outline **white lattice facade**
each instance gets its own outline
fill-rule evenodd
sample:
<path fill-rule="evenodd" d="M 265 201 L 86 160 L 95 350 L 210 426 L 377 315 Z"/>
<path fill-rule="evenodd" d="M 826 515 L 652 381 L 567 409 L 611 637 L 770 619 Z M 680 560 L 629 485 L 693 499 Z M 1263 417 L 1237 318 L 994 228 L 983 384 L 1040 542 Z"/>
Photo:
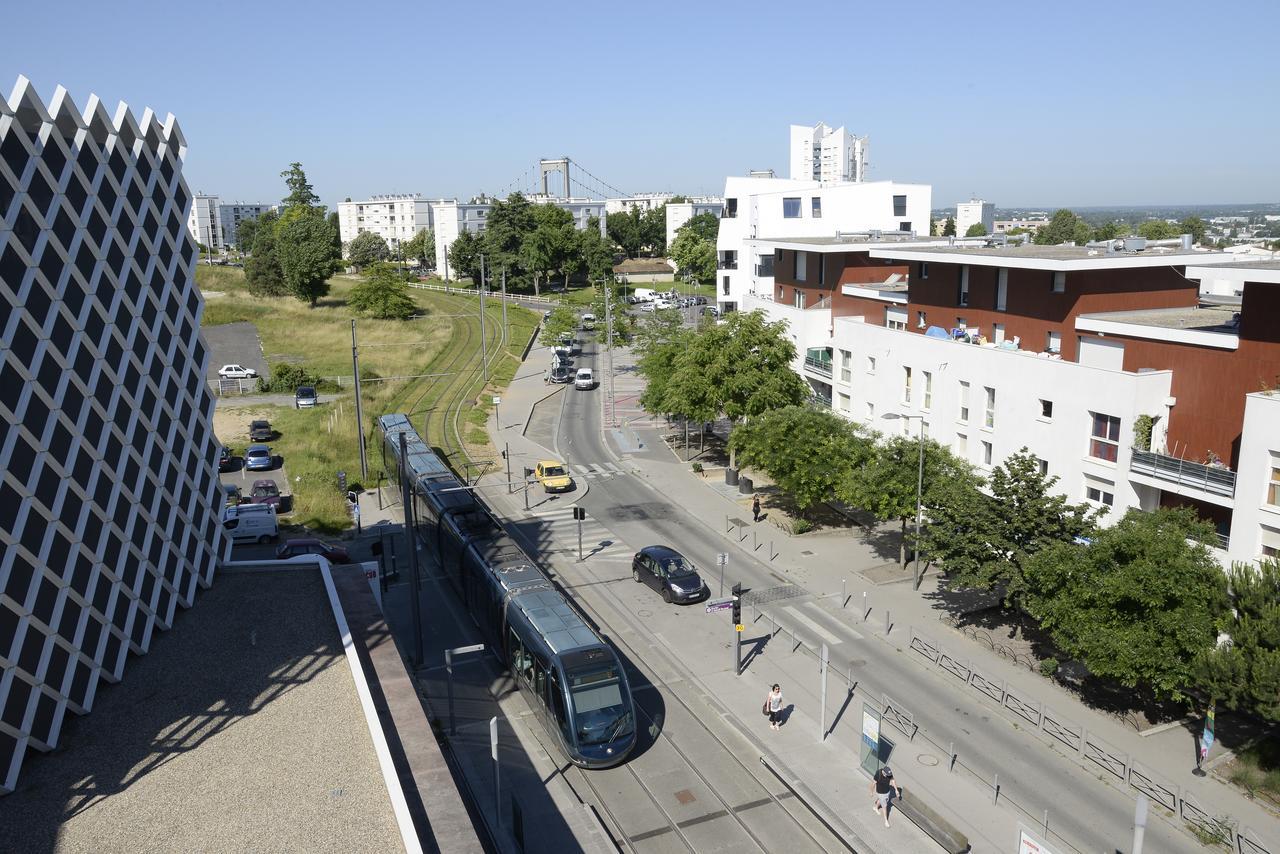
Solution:
<path fill-rule="evenodd" d="M 203 304 L 193 276 L 197 250 L 185 226 L 191 198 L 180 172 L 186 144 L 172 115 L 161 121 L 147 109 L 138 121 L 123 104 L 110 114 L 94 96 L 82 113 L 60 87 L 46 107 L 22 77 L 7 102 L 0 99 L 0 498 L 0 794 L 14 789 L 25 753 L 55 748 L 66 711 L 89 712 L 100 680 L 120 681 L 129 652 L 145 654 L 157 629 L 169 629 L 178 605 L 191 606 L 198 584 L 207 586 L 227 548 L 218 515 L 217 445 L 212 430 L 213 399 L 204 378 L 209 355 L 198 331 Z"/>

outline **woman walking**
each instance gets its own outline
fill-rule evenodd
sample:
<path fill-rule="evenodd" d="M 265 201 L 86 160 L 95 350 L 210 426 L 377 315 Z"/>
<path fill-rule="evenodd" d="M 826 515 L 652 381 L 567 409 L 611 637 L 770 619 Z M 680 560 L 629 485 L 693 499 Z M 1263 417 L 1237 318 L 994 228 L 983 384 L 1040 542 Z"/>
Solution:
<path fill-rule="evenodd" d="M 779 730 L 782 717 L 783 700 L 781 690 L 779 685 L 775 683 L 767 697 L 765 704 L 765 709 L 769 718 L 771 729 L 775 730 Z"/>

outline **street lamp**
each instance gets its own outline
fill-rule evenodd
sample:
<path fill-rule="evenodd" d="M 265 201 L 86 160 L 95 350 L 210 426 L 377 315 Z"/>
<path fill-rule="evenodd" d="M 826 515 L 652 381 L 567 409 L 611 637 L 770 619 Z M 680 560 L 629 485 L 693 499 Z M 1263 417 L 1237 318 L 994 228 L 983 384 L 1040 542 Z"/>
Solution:
<path fill-rule="evenodd" d="M 919 439 L 918 443 L 919 451 L 915 529 L 914 589 L 918 590 L 921 583 L 920 564 L 920 534 L 922 515 L 922 494 L 924 459 L 924 416 L 890 412 L 882 415 L 882 419 L 890 421 L 920 419 Z"/>

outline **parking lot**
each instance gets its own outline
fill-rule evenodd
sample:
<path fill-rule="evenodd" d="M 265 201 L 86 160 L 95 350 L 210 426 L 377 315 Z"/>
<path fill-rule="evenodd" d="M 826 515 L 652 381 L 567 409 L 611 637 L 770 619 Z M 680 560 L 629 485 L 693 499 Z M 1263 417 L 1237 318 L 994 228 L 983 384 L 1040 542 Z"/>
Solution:
<path fill-rule="evenodd" d="M 243 450 L 246 443 L 231 442 L 236 454 L 234 470 L 220 473 L 220 482 L 225 485 L 234 485 L 240 488 L 242 495 L 247 498 L 252 492 L 253 483 L 258 480 L 273 480 L 282 495 L 291 495 L 292 491 L 282 459 L 277 456 L 275 460 L 275 467 L 271 470 L 249 471 L 244 468 Z M 281 513 L 287 513 L 292 509 L 290 504 L 286 501 Z"/>
<path fill-rule="evenodd" d="M 268 377 L 269 373 L 256 327 L 249 321 L 201 327 L 201 332 L 209 348 L 210 355 L 206 378 L 211 382 L 218 382 L 218 369 L 227 364 L 238 364 L 257 371 L 259 376 Z"/>

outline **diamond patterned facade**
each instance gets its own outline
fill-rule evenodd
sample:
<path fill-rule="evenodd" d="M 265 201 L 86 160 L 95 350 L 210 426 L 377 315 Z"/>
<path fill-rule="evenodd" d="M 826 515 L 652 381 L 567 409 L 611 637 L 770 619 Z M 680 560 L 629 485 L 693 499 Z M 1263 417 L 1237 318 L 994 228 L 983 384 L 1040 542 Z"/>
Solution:
<path fill-rule="evenodd" d="M 129 653 L 145 654 L 157 629 L 169 629 L 178 606 L 191 606 L 199 584 L 207 587 L 228 546 L 219 523 L 217 446 L 212 429 L 214 400 L 204 378 L 209 356 L 198 330 L 204 303 L 193 279 L 197 251 L 185 227 L 191 196 L 180 172 L 186 143 L 172 115 L 161 121 L 148 109 L 138 121 L 123 103 L 111 115 L 94 96 L 81 112 L 60 87 L 46 106 L 22 77 L 7 102 L 0 98 L 0 791 L 13 791 L 25 755 L 54 748 L 67 710 L 82 714 L 91 710 L 100 680 L 120 681 Z"/>

